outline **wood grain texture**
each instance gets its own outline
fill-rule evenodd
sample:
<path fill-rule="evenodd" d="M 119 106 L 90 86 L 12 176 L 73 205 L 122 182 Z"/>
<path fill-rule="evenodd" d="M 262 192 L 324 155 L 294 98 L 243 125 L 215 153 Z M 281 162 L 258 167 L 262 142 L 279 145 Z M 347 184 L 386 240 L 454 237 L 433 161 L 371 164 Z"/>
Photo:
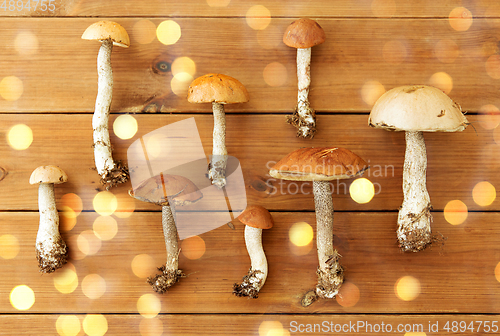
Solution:
<path fill-rule="evenodd" d="M 315 285 L 317 261 L 314 241 L 305 247 L 298 248 L 290 243 L 288 236 L 292 224 L 305 221 L 315 228 L 315 214 L 299 212 L 292 213 L 272 212 L 276 226 L 263 233 L 263 244 L 269 263 L 269 276 L 257 299 L 238 298 L 231 294 L 233 283 L 238 282 L 247 273 L 250 262 L 245 247 L 242 223 L 236 222 L 234 231 L 225 226 L 199 235 L 205 245 L 205 252 L 201 258 L 190 260 L 186 257 L 191 251 L 189 247 L 181 244 L 180 268 L 188 275 L 163 295 L 154 294 L 149 306 L 161 305 L 161 313 L 208 314 L 236 314 L 291 313 L 295 314 L 330 313 L 338 314 L 353 313 L 399 314 L 406 313 L 498 313 L 500 309 L 499 283 L 495 277 L 495 269 L 500 259 L 499 240 L 498 213 L 469 213 L 467 219 L 462 225 L 454 226 L 448 224 L 441 213 L 434 214 L 433 233 L 446 239 L 443 245 L 439 242 L 420 253 L 401 253 L 396 245 L 395 224 L 397 213 L 336 213 L 334 221 L 334 244 L 342 256 L 341 261 L 346 270 L 347 292 L 340 292 L 345 300 L 353 300 L 354 306 L 344 307 L 334 300 L 321 300 L 304 309 L 300 304 L 301 296 Z M 117 221 L 118 232 L 112 240 L 102 241 L 88 238 L 94 228 L 99 232 L 94 223 L 99 216 L 94 213 L 81 213 L 74 228 L 63 233 L 71 252 L 71 263 L 77 275 L 78 284 L 73 292 L 64 295 L 55 288 L 54 279 L 63 274 L 62 270 L 41 277 L 38 271 L 33 249 L 37 228 L 38 214 L 30 212 L 6 212 L 0 214 L 0 236 L 7 234 L 14 235 L 19 243 L 19 253 L 14 259 L 1 259 L 3 274 L 0 286 L 0 295 L 6 299 L 0 301 L 0 313 L 23 313 L 14 309 L 7 298 L 14 287 L 23 284 L 34 290 L 36 301 L 28 313 L 138 313 L 138 301 L 144 294 L 153 294 L 144 277 L 152 274 L 165 261 L 165 250 L 160 221 L 160 213 L 135 213 L 128 218 L 111 217 Z M 395 293 L 395 283 L 404 276 L 416 278 L 420 286 L 420 294 L 412 301 L 402 301 Z M 148 254 L 153 262 L 141 264 L 139 276 L 134 275 L 132 262 L 136 255 Z M 103 279 L 105 287 L 89 284 L 88 275 L 97 275 Z M 359 290 L 359 301 L 354 296 L 353 285 Z M 89 249 L 96 254 L 86 255 L 81 252 Z M 100 245 L 96 252 L 93 241 Z"/>
<path fill-rule="evenodd" d="M 417 19 L 319 19 L 327 34 L 327 41 L 313 49 L 312 63 L 311 106 L 319 112 L 368 112 L 375 100 L 384 91 L 399 85 L 414 84 L 432 84 L 451 89 L 450 96 L 470 112 L 477 112 L 485 104 L 500 105 L 498 67 L 493 58 L 486 70 L 486 61 L 498 51 L 499 19 L 477 19 L 468 31 L 454 31 L 446 19 L 421 20 Z M 133 28 L 140 18 L 115 19 L 129 31 L 133 44 L 129 49 L 113 48 L 112 61 L 115 81 L 112 111 L 210 112 L 210 104 L 189 104 L 185 97 L 190 77 L 172 93 L 172 72 L 155 72 L 161 61 L 168 66 L 181 57 L 189 57 L 196 66 L 193 78 L 211 72 L 219 72 L 235 77 L 246 86 L 250 94 L 249 103 L 226 106 L 227 112 L 256 112 L 291 113 L 295 107 L 297 91 L 295 50 L 284 45 L 280 39 L 290 19 L 273 19 L 269 27 L 261 31 L 252 30 L 242 18 L 229 18 L 222 20 L 214 18 L 180 18 L 175 20 L 181 28 L 181 38 L 172 46 L 163 45 L 155 37 L 152 43 L 142 44 L 137 42 L 138 33 Z M 82 32 L 97 19 L 30 18 L 12 19 L 6 18 L 0 22 L 0 27 L 5 45 L 0 50 L 0 77 L 16 76 L 22 81 L 24 91 L 20 98 L 14 101 L 0 100 L 0 111 L 44 113 L 63 112 L 92 112 L 97 89 L 96 59 L 99 43 L 80 39 Z M 16 49 L 16 37 L 23 32 L 33 34 L 36 43 Z M 161 23 L 161 19 L 151 19 L 155 26 Z M 437 79 L 430 79 L 435 73 L 441 73 Z"/>

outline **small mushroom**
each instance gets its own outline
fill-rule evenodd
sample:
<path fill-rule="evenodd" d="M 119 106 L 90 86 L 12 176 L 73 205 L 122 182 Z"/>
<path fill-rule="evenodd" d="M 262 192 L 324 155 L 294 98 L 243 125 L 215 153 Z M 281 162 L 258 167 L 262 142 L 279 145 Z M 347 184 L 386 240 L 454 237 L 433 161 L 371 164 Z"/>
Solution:
<path fill-rule="evenodd" d="M 246 89 L 237 79 L 221 74 L 207 74 L 194 80 L 189 87 L 187 99 L 192 103 L 212 103 L 214 117 L 213 140 L 213 148 L 211 161 L 208 170 L 208 176 L 212 183 L 219 188 L 223 188 L 226 184 L 226 178 L 225 173 L 227 162 L 227 151 L 225 143 L 226 127 L 224 104 L 241 103 L 246 102 L 250 99 Z"/>
<path fill-rule="evenodd" d="M 426 185 L 426 176 L 427 158 L 423 132 L 449 132 L 462 131 L 468 126 L 468 121 L 461 111 L 461 107 L 439 89 L 435 87 L 420 85 L 398 87 L 388 91 L 379 98 L 373 107 L 368 120 L 369 126 L 394 131 L 405 131 L 406 146 L 405 159 L 403 169 L 403 202 L 399 212 L 397 234 L 399 246 L 402 251 L 408 251 L 417 252 L 424 249 L 432 242 L 431 231 L 432 216 L 430 211 L 432 207 Z"/>
<path fill-rule="evenodd" d="M 130 39 L 125 29 L 117 23 L 109 21 L 100 21 L 93 24 L 86 29 L 81 38 L 87 40 L 96 40 L 101 42 L 97 60 L 98 80 L 98 90 L 92 123 L 93 129 L 93 142 L 95 163 L 98 173 L 101 177 L 101 182 L 109 189 L 110 187 L 127 181 L 129 177 L 128 169 L 119 163 L 114 161 L 112 157 L 112 149 L 109 136 L 108 125 L 109 113 L 112 99 L 113 87 L 113 75 L 111 65 L 111 54 L 113 45 L 128 48 L 130 45 Z"/>
<path fill-rule="evenodd" d="M 287 122 L 296 127 L 298 137 L 309 138 L 313 138 L 316 131 L 316 117 L 315 112 L 310 106 L 308 99 L 309 89 L 311 81 L 310 71 L 311 55 L 311 48 L 324 42 L 325 40 L 325 33 L 321 26 L 315 21 L 307 18 L 303 18 L 295 21 L 290 24 L 284 34 L 283 41 L 286 45 L 297 49 L 297 67 L 298 89 L 298 103 L 295 112 L 292 116 L 287 118 Z"/>
<path fill-rule="evenodd" d="M 68 177 L 64 171 L 57 166 L 49 165 L 47 166 L 41 166 L 35 169 L 32 173 L 29 180 L 30 184 L 39 184 L 39 194 L 38 198 L 40 218 L 38 231 L 36 241 L 36 254 L 40 272 L 45 273 L 51 273 L 60 268 L 67 262 L 67 246 L 59 232 L 59 218 L 56 206 L 54 192 L 54 184 L 60 184 L 66 182 Z"/>
<path fill-rule="evenodd" d="M 334 298 L 343 282 L 343 269 L 339 262 L 341 256 L 333 246 L 333 203 L 330 184 L 330 180 L 346 179 L 361 175 L 368 167 L 367 163 L 361 158 L 349 150 L 342 148 L 301 148 L 290 153 L 278 162 L 271 168 L 269 173 L 272 177 L 286 180 L 299 181 L 312 181 L 317 225 L 317 246 L 319 265 L 317 270 L 318 282 L 316 286 L 316 295 L 322 298 Z"/>
<path fill-rule="evenodd" d="M 158 268 L 162 273 L 148 278 L 147 281 L 157 293 L 163 294 L 182 277 L 185 276 L 182 271 L 178 267 L 180 249 L 179 249 L 177 228 L 175 222 L 175 207 L 192 204 L 202 198 L 202 194 L 193 182 L 182 176 L 166 174 L 161 174 L 146 180 L 133 190 L 129 191 L 130 196 L 142 201 L 156 204 L 162 206 L 162 223 L 167 254 L 167 260 L 165 265 Z"/>
<path fill-rule="evenodd" d="M 233 294 L 237 296 L 247 296 L 251 298 L 257 298 L 259 292 L 266 280 L 268 273 L 268 265 L 265 253 L 262 246 L 262 229 L 271 229 L 274 224 L 273 220 L 268 210 L 261 206 L 252 205 L 246 208 L 238 217 L 241 223 L 245 224 L 245 241 L 248 253 L 251 260 L 251 266 L 247 275 L 243 277 L 243 282 L 240 284 L 235 283 L 233 286 Z"/>

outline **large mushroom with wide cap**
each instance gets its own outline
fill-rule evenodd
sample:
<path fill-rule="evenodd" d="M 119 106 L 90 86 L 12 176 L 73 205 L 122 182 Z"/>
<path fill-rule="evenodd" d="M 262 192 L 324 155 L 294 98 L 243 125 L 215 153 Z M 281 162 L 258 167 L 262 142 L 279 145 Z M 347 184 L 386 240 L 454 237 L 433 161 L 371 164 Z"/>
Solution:
<path fill-rule="evenodd" d="M 368 167 L 367 163 L 357 155 L 347 149 L 335 147 L 321 147 L 317 148 L 301 148 L 290 153 L 274 165 L 270 170 L 269 174 L 275 178 L 294 181 L 312 181 L 317 229 L 317 248 L 319 263 L 317 271 L 318 281 L 315 292 L 321 298 L 334 298 L 343 282 L 343 269 L 339 262 L 340 256 L 333 246 L 333 218 L 334 212 L 331 186 L 329 181 L 341 179 L 346 179 L 361 175 Z"/>
<path fill-rule="evenodd" d="M 257 298 L 260 290 L 263 286 L 267 278 L 268 272 L 268 265 L 266 256 L 262 244 L 262 230 L 273 228 L 274 222 L 268 210 L 261 206 L 257 205 L 250 205 L 238 217 L 239 221 L 246 225 L 245 230 L 245 242 L 251 262 L 251 266 L 247 275 L 244 276 L 241 284 L 235 283 L 233 286 L 233 294 L 237 296 L 247 296 L 251 298 Z"/>
<path fill-rule="evenodd" d="M 177 227 L 175 221 L 175 210 L 176 206 L 182 206 L 194 203 L 201 199 L 203 196 L 201 192 L 193 182 L 183 176 L 167 174 L 160 174 L 144 181 L 133 190 L 129 191 L 130 196 L 142 201 L 152 203 L 162 206 L 162 223 L 167 254 L 167 260 L 165 265 L 158 268 L 161 273 L 147 279 L 147 281 L 157 293 L 163 294 L 182 277 L 184 276 L 183 272 L 178 267 L 180 249 L 179 248 Z"/>
<path fill-rule="evenodd" d="M 316 131 L 316 116 L 315 112 L 310 106 L 308 97 L 311 80 L 310 70 L 311 58 L 311 48 L 324 42 L 325 40 L 325 33 L 321 26 L 316 21 L 306 18 L 302 18 L 291 23 L 287 28 L 283 36 L 283 41 L 286 45 L 297 49 L 297 68 L 298 90 L 298 101 L 296 109 L 294 113 L 291 117 L 287 117 L 287 122 L 296 127 L 298 137 L 309 138 L 313 138 Z"/>
<path fill-rule="evenodd" d="M 113 46 L 117 46 L 127 48 L 130 46 L 130 40 L 126 31 L 122 26 L 115 22 L 109 21 L 99 21 L 91 25 L 86 29 L 81 38 L 87 40 L 93 40 L 100 41 L 101 45 L 99 50 L 97 59 L 98 81 L 98 89 L 92 123 L 93 129 L 93 141 L 95 165 L 98 173 L 101 177 L 101 181 L 107 188 L 127 181 L 129 176 L 128 169 L 118 162 L 115 162 L 112 157 L 112 148 L 109 135 L 108 126 L 108 122 L 113 90 L 113 75 L 111 65 L 111 54 Z"/>
<path fill-rule="evenodd" d="M 422 85 L 400 86 L 390 90 L 380 97 L 373 107 L 368 120 L 369 126 L 392 131 L 405 131 L 406 149 L 403 170 L 403 202 L 398 215 L 398 225 L 397 234 L 399 246 L 403 251 L 419 252 L 432 242 L 431 229 L 432 216 L 430 211 L 432 208 L 429 195 L 426 186 L 426 176 L 427 158 L 423 132 L 451 132 L 462 131 L 468 126 L 468 121 L 462 112 L 461 107 L 438 88 Z"/>
<path fill-rule="evenodd" d="M 52 165 L 42 166 L 35 169 L 32 173 L 29 180 L 30 184 L 39 184 L 38 198 L 40 218 L 39 223 L 39 228 L 36 240 L 36 254 L 38 262 L 39 271 L 43 273 L 50 273 L 63 266 L 67 261 L 67 246 L 59 232 L 59 217 L 56 206 L 54 190 L 54 184 L 60 184 L 66 182 L 68 178 L 67 174 L 59 167 Z"/>
<path fill-rule="evenodd" d="M 245 87 L 236 79 L 227 75 L 210 73 L 195 79 L 189 86 L 187 100 L 192 103 L 212 103 L 212 107 L 214 116 L 213 143 L 212 157 L 208 170 L 208 176 L 212 183 L 219 188 L 223 188 L 226 184 L 226 177 L 225 172 L 227 164 L 227 151 L 225 142 L 226 132 L 226 124 L 224 104 L 242 103 L 249 101 L 249 95 Z"/>

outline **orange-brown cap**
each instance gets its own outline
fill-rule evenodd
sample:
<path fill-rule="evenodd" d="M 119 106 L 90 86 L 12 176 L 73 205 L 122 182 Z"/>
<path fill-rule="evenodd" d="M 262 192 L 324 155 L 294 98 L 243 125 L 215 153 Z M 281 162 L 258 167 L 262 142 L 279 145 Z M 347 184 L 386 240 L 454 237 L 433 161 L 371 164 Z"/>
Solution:
<path fill-rule="evenodd" d="M 283 38 L 283 42 L 288 46 L 296 48 L 310 48 L 319 44 L 323 43 L 325 40 L 325 33 L 321 26 L 315 21 L 307 18 L 303 18 L 296 20 L 290 24 L 284 34 Z"/>
<path fill-rule="evenodd" d="M 130 39 L 128 34 L 124 27 L 119 24 L 115 22 L 109 21 L 100 21 L 94 23 L 88 27 L 82 35 L 81 39 L 90 40 L 96 40 L 100 41 L 110 39 L 113 41 L 113 45 L 128 48 L 130 45 Z"/>
<path fill-rule="evenodd" d="M 247 102 L 249 99 L 249 95 L 245 87 L 236 79 L 227 75 L 210 73 L 197 78 L 189 85 L 187 100 L 192 103 L 200 103 L 217 102 L 222 104 L 239 103 Z"/>
<path fill-rule="evenodd" d="M 164 174 L 160 174 L 146 180 L 133 190 L 129 191 L 130 196 L 142 201 L 152 203 L 159 205 L 169 205 L 168 197 L 172 200 L 176 206 L 188 205 L 197 201 L 203 197 L 203 196 L 195 184 L 185 177 L 177 175 Z"/>
<path fill-rule="evenodd" d="M 301 148 L 290 153 L 274 165 L 270 170 L 270 175 L 275 178 L 298 181 L 326 181 L 330 180 L 351 178 L 355 176 L 360 175 L 368 168 L 368 164 L 360 157 L 347 149 L 335 147 L 322 147 L 318 148 Z"/>
<path fill-rule="evenodd" d="M 52 165 L 48 165 L 46 166 L 41 166 L 35 169 L 32 173 L 29 180 L 30 184 L 47 183 L 51 183 L 58 184 L 66 182 L 68 178 L 67 174 L 60 168 L 56 166 Z"/>
<path fill-rule="evenodd" d="M 274 222 L 268 210 L 261 206 L 255 205 L 251 205 L 246 208 L 237 218 L 244 224 L 251 227 L 262 229 L 268 229 L 273 228 Z"/>

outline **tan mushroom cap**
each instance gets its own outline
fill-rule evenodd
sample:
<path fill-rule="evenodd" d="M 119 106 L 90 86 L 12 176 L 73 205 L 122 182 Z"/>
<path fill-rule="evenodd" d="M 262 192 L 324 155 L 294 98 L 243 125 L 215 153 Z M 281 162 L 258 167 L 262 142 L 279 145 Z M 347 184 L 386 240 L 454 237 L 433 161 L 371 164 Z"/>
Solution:
<path fill-rule="evenodd" d="M 436 131 L 449 132 L 462 131 L 467 127 L 468 122 L 461 110 L 460 105 L 455 102 L 439 89 L 431 86 L 419 85 L 412 85 L 393 88 L 382 95 L 377 101 L 373 107 L 369 117 L 369 126 L 376 128 L 383 128 L 387 130 L 402 131 L 417 131 L 438 132 Z"/>
<path fill-rule="evenodd" d="M 317 148 L 301 148 L 290 153 L 278 162 L 271 168 L 269 173 L 272 177 L 280 179 L 298 181 L 325 181 L 351 178 L 362 174 L 365 170 L 369 168 L 367 163 L 357 155 L 347 149 L 335 147 L 321 147 Z"/>
<path fill-rule="evenodd" d="M 41 166 L 35 169 L 32 173 L 30 177 L 29 183 L 32 184 L 47 183 L 60 184 L 66 182 L 68 178 L 67 174 L 63 170 L 57 166 L 53 165 L 48 165 L 46 166 Z"/>
<path fill-rule="evenodd" d="M 204 103 L 215 102 L 223 104 L 240 103 L 247 102 L 249 99 L 249 95 L 244 85 L 236 79 L 227 75 L 210 73 L 197 78 L 189 85 L 187 100 L 192 103 Z"/>
<path fill-rule="evenodd" d="M 283 41 L 287 46 L 297 48 L 310 48 L 317 45 L 322 44 L 325 40 L 325 33 L 321 26 L 315 21 L 307 18 L 302 18 L 292 22 L 288 27 L 283 36 Z"/>
<path fill-rule="evenodd" d="M 114 45 L 126 48 L 130 47 L 130 39 L 128 34 L 124 27 L 119 24 L 115 22 L 109 21 L 100 21 L 94 23 L 87 28 L 82 35 L 81 39 L 90 40 L 96 40 L 101 41 L 111 39 Z"/>
<path fill-rule="evenodd" d="M 255 205 L 248 206 L 237 218 L 240 222 L 246 225 L 254 228 L 263 229 L 269 229 L 273 227 L 274 223 L 273 219 L 270 214 L 268 210 L 261 206 Z"/>
<path fill-rule="evenodd" d="M 129 191 L 130 196 L 142 201 L 152 203 L 159 205 L 169 205 L 169 198 L 173 201 L 176 206 L 188 205 L 196 202 L 203 197 L 202 193 L 194 183 L 185 177 L 177 175 L 163 174 L 159 174 L 142 182 L 137 188 Z"/>

